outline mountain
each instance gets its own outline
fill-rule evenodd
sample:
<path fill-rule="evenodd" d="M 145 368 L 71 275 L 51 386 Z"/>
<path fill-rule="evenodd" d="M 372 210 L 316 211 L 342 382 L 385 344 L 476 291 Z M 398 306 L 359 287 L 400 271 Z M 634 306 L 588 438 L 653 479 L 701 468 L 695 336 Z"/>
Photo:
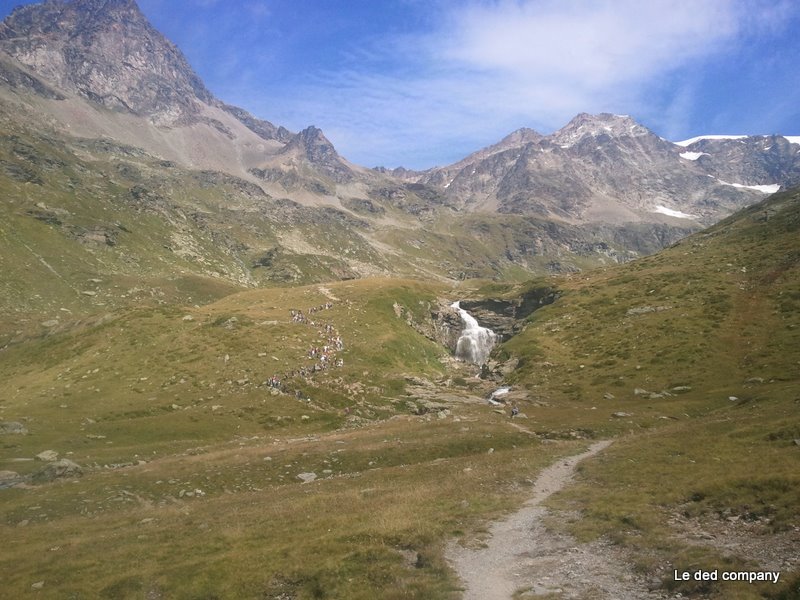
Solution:
<path fill-rule="evenodd" d="M 5 193 L 0 211 L 14 234 L 2 240 L 6 277 L 3 310 L 21 310 L 32 285 L 43 305 L 59 303 L 90 310 L 98 304 L 123 305 L 132 295 L 102 291 L 103 300 L 86 293 L 86 279 L 119 283 L 127 278 L 147 279 L 154 289 L 180 291 L 173 276 L 221 279 L 232 285 L 255 286 L 355 278 L 379 274 L 435 278 L 525 278 L 532 274 L 577 272 L 601 264 L 624 262 L 670 245 L 697 229 L 763 197 L 762 191 L 722 183 L 766 184 L 796 181 L 795 146 L 778 137 L 770 148 L 747 143 L 705 153 L 666 142 L 627 116 L 581 114 L 555 134 L 543 135 L 526 127 L 450 166 L 423 171 L 367 169 L 345 160 L 321 130 L 311 125 L 297 134 L 213 97 L 178 48 L 152 27 L 133 0 L 53 0 L 16 9 L 0 26 L 0 184 Z"/>
<path fill-rule="evenodd" d="M 133 0 L 56 0 L 16 8 L 0 26 L 0 76 L 11 89 L 31 91 L 46 101 L 34 104 L 36 112 L 56 120 L 73 135 L 88 137 L 108 136 L 189 167 L 218 169 L 249 179 L 248 169 L 262 167 L 295 136 L 286 129 L 257 118 L 242 109 L 225 103 L 214 97 L 191 67 L 182 52 L 151 25 Z"/>
<path fill-rule="evenodd" d="M 579 114 L 563 128 L 546 137 L 529 130 L 519 130 L 495 145 L 473 154 L 451 166 L 434 169 L 421 175 L 417 180 L 436 187 L 449 197 L 458 199 L 466 210 L 521 214 L 535 214 L 577 222 L 651 222 L 680 220 L 708 225 L 740 208 L 763 198 L 764 193 L 797 184 L 800 161 L 799 147 L 778 136 L 749 138 L 745 141 L 699 141 L 688 148 L 666 141 L 627 116 L 607 114 Z M 695 153 L 704 153 L 703 147 L 711 151 L 696 159 Z"/>

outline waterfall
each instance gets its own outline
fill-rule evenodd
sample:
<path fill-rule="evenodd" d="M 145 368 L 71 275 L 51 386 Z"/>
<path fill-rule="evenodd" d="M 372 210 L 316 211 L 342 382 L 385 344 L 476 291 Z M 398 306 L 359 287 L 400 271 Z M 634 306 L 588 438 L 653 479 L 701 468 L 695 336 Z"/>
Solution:
<path fill-rule="evenodd" d="M 475 318 L 466 311 L 460 307 L 460 302 L 456 301 L 450 306 L 458 311 L 461 318 L 465 325 L 465 327 L 457 342 L 455 353 L 456 357 L 471 363 L 478 365 L 483 365 L 486 361 L 496 341 L 496 334 L 490 329 L 480 326 Z"/>

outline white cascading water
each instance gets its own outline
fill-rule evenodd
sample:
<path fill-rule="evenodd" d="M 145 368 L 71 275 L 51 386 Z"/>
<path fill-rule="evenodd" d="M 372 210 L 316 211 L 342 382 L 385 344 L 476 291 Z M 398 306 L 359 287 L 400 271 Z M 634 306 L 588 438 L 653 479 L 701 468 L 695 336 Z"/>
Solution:
<path fill-rule="evenodd" d="M 460 301 L 456 301 L 450 306 L 458 311 L 461 318 L 465 325 L 465 327 L 457 342 L 455 353 L 456 357 L 471 363 L 478 365 L 483 365 L 486 361 L 496 341 L 496 334 L 490 329 L 480 326 L 475 318 L 466 311 L 460 307 Z"/>

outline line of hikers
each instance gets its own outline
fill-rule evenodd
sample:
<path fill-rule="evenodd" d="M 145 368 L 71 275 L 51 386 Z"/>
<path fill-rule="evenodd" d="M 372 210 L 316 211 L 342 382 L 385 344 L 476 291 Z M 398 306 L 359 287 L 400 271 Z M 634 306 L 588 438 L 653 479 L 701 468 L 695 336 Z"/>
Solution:
<path fill-rule="evenodd" d="M 266 381 L 264 385 L 268 387 L 283 390 L 283 380 L 298 377 L 307 378 L 318 372 L 326 370 L 332 367 L 344 367 L 344 359 L 336 356 L 337 352 L 344 350 L 344 343 L 335 326 L 330 323 L 319 324 L 319 332 L 321 339 L 327 342 L 320 345 L 314 345 L 307 351 L 307 357 L 316 361 L 313 365 L 304 365 L 281 375 L 275 374 Z M 305 324 L 317 328 L 318 323 L 308 318 L 307 314 L 312 314 L 333 308 L 333 302 L 327 302 L 305 310 L 290 309 L 291 322 Z M 303 395 L 296 389 L 295 395 L 299 398 Z"/>

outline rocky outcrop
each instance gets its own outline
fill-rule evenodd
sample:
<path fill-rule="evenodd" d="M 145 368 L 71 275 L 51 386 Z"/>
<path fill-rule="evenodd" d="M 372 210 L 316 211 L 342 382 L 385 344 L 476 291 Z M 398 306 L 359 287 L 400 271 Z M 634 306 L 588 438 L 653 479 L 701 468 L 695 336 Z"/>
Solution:
<path fill-rule="evenodd" d="M 300 163 L 309 163 L 319 171 L 337 183 L 346 183 L 354 179 L 354 172 L 338 154 L 332 144 L 317 127 L 310 126 L 291 138 L 279 154 L 290 158 Z"/>
<path fill-rule="evenodd" d="M 149 24 L 133 0 L 74 0 L 70 2 L 57 0 L 17 8 L 0 26 L 0 48 L 24 65 L 62 89 L 79 95 L 113 110 L 122 110 L 149 117 L 155 124 L 166 125 L 184 123 L 198 117 L 201 103 L 212 104 L 214 98 L 194 71 L 180 50 Z"/>
<path fill-rule="evenodd" d="M 490 298 L 475 300 L 460 300 L 460 306 L 471 314 L 481 326 L 490 328 L 496 333 L 500 341 L 506 340 L 520 331 L 524 325 L 524 320 L 534 311 L 555 301 L 561 295 L 554 287 L 542 286 L 528 290 L 518 298 L 507 299 L 503 298 Z M 457 310 L 451 306 L 452 301 L 441 299 L 438 303 L 430 308 L 430 318 L 421 322 L 414 319 L 411 313 L 404 307 L 395 302 L 394 309 L 397 316 L 406 320 L 409 325 L 428 338 L 447 348 L 454 354 L 464 328 L 464 323 Z"/>
<path fill-rule="evenodd" d="M 436 305 L 430 307 L 430 318 L 421 321 L 413 317 L 412 313 L 396 302 L 393 307 L 396 315 L 405 320 L 407 324 L 429 339 L 447 348 L 454 353 L 456 349 L 458 340 L 464 325 L 458 311 L 450 306 L 450 302 L 441 299 Z"/>
<path fill-rule="evenodd" d="M 537 309 L 555 302 L 560 295 L 558 290 L 550 286 L 543 286 L 530 289 L 518 298 L 509 299 L 499 298 L 489 298 L 478 300 L 461 300 L 461 307 L 473 315 L 480 325 L 491 329 L 500 337 L 500 341 L 506 340 L 520 331 L 524 325 L 524 320 Z"/>
<path fill-rule="evenodd" d="M 35 483 L 44 483 L 52 481 L 56 479 L 76 477 L 83 475 L 83 468 L 76 463 L 68 459 L 60 459 L 49 463 L 41 470 L 33 474 L 31 479 Z"/>

